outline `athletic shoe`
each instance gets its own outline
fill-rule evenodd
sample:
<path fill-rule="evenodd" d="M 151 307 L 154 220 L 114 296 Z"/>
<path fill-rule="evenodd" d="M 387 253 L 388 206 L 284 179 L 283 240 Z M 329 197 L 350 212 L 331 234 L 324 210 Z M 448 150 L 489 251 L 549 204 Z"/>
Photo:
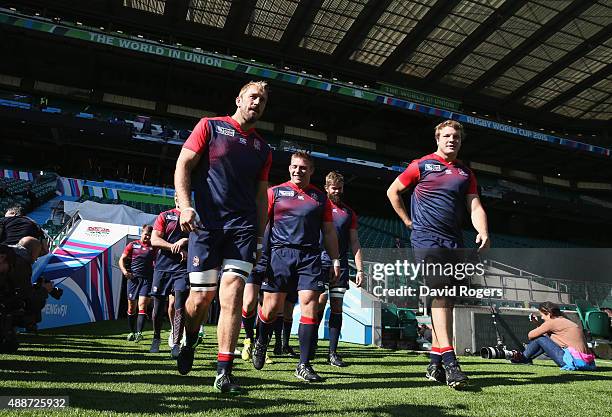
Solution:
<path fill-rule="evenodd" d="M 227 393 L 233 395 L 241 394 L 243 392 L 242 388 L 238 385 L 237 381 L 231 373 L 227 373 L 223 371 L 221 373 L 217 374 L 214 382 L 213 387 L 222 393 Z"/>
<path fill-rule="evenodd" d="M 131 332 L 127 336 L 127 341 L 134 341 L 135 339 L 135 334 Z"/>
<path fill-rule="evenodd" d="M 328 358 L 328 362 L 331 366 L 342 367 L 346 367 L 347 365 L 342 359 L 336 352 L 330 352 Z"/>
<path fill-rule="evenodd" d="M 265 363 L 268 364 L 273 364 L 274 362 L 268 354 L 266 352 L 266 356 Z"/>
<path fill-rule="evenodd" d="M 134 337 L 133 341 L 137 343 L 143 340 L 143 336 L 141 332 L 136 332 L 135 334 L 134 332 Z"/>
<path fill-rule="evenodd" d="M 152 339 L 152 343 L 150 349 L 150 353 L 159 353 L 160 346 L 161 342 L 161 339 L 157 338 Z"/>
<path fill-rule="evenodd" d="M 296 358 L 300 356 L 295 352 L 291 346 L 287 345 L 285 346 L 283 346 L 282 351 L 283 354 L 293 358 Z"/>
<path fill-rule="evenodd" d="M 307 382 L 317 382 L 323 380 L 314 370 L 310 364 L 299 363 L 297 367 L 295 372 L 295 376 L 299 379 L 303 380 Z"/>
<path fill-rule="evenodd" d="M 245 361 L 247 361 L 251 359 L 253 345 L 252 347 L 252 342 L 250 339 L 246 338 L 243 342 L 243 348 L 241 354 L 241 358 Z"/>
<path fill-rule="evenodd" d="M 169 348 L 172 348 L 174 346 L 173 339 L 173 333 L 172 326 L 171 326 L 169 331 L 168 340 L 168 344 Z"/>
<path fill-rule="evenodd" d="M 177 344 L 173 346 L 171 350 L 171 358 L 173 359 L 177 359 L 179 355 L 181 347 L 181 345 L 179 344 Z"/>
<path fill-rule="evenodd" d="M 189 346 L 185 345 L 180 348 L 180 351 L 177 357 L 177 367 L 178 371 L 181 375 L 185 375 L 189 373 L 193 366 L 195 350 L 194 347 Z"/>
<path fill-rule="evenodd" d="M 441 383 L 446 383 L 446 376 L 445 371 L 442 365 L 438 365 L 430 363 L 427 368 L 425 376 L 429 380 Z"/>
<path fill-rule="evenodd" d="M 262 369 L 266 361 L 267 351 L 267 345 L 260 343 L 259 339 L 255 340 L 254 348 L 252 354 L 252 361 L 254 368 L 258 370 Z"/>
<path fill-rule="evenodd" d="M 464 388 L 468 383 L 468 378 L 462 371 L 458 363 L 454 362 L 449 365 L 445 365 L 446 382 L 448 386 L 458 390 Z"/>

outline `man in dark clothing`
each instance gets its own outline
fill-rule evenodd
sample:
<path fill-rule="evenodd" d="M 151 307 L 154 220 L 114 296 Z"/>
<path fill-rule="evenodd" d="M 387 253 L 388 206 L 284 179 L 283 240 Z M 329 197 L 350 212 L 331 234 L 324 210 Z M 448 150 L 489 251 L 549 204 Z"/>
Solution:
<path fill-rule="evenodd" d="M 39 240 L 42 245 L 40 256 L 44 255 L 48 252 L 48 248 L 44 240 L 44 234 L 41 228 L 31 219 L 25 216 L 24 217 L 23 208 L 19 206 L 15 206 L 8 209 L 5 214 L 5 218 L 0 218 L 0 243 L 8 245 L 16 245 L 23 238 L 29 236 Z"/>

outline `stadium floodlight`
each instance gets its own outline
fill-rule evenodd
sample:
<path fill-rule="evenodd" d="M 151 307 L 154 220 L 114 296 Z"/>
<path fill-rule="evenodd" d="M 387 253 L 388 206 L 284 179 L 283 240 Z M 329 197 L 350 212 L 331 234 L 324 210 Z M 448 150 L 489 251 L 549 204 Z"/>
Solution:
<path fill-rule="evenodd" d="M 35 13 L 35 16 L 40 16 L 40 13 L 36 12 L 38 13 Z"/>
<path fill-rule="evenodd" d="M 102 26 L 101 25 L 99 29 L 101 30 L 105 30 L 106 29 Z"/>
<path fill-rule="evenodd" d="M 137 37 L 142 39 L 143 37 L 144 39 L 143 35 L 138 34 Z"/>
<path fill-rule="evenodd" d="M 175 44 L 177 47 L 181 47 L 183 45 L 181 43 L 177 43 Z"/>
<path fill-rule="evenodd" d="M 12 7 L 8 8 L 12 11 L 17 11 L 16 8 Z"/>
<path fill-rule="evenodd" d="M 290 68 L 286 66 L 284 66 L 284 70 L 290 70 Z"/>
<path fill-rule="evenodd" d="M 123 31 L 119 30 L 118 30 L 115 32 L 122 34 L 123 34 Z"/>
<path fill-rule="evenodd" d="M 83 25 L 83 23 L 78 21 L 77 20 L 76 25 L 81 26 Z"/>
<path fill-rule="evenodd" d="M 333 81 L 337 81 L 339 80 L 335 77 L 333 77 L 332 79 Z"/>
<path fill-rule="evenodd" d="M 363 87 L 365 88 L 369 88 L 370 87 L 366 84 L 365 83 Z"/>

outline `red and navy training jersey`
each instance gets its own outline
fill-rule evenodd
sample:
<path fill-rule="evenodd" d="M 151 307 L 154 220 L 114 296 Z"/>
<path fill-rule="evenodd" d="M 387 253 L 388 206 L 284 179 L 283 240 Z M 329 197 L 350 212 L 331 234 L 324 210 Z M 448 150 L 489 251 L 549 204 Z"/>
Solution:
<path fill-rule="evenodd" d="M 472 194 L 477 194 L 477 183 L 474 173 L 458 160 L 447 162 L 439 156 L 433 153 L 411 162 L 404 172 L 397 178 L 406 187 L 414 187 L 411 199 L 411 215 L 414 231 L 424 232 L 460 243 L 463 243 L 462 224 L 467 213 L 466 196 Z"/>
<path fill-rule="evenodd" d="M 267 181 L 271 163 L 271 150 L 269 146 L 253 128 L 244 133 L 238 123 L 229 116 L 201 119 L 183 146 L 199 154 L 201 158 L 192 176 L 192 187 L 195 191 L 195 205 L 203 226 L 206 230 L 248 228 L 256 228 L 257 214 L 255 201 L 258 181 Z"/>
<path fill-rule="evenodd" d="M 159 214 L 154 223 L 153 229 L 160 232 L 164 240 L 172 244 L 183 238 L 188 238 L 189 235 L 181 230 L 179 221 L 180 217 L 180 211 L 175 208 Z M 181 254 L 172 254 L 170 250 L 159 249 L 155 263 L 155 270 L 160 271 L 174 272 L 179 271 L 186 270 L 186 262 L 181 263 Z"/>
<path fill-rule="evenodd" d="M 349 206 L 341 202 L 337 205 L 332 201 L 330 200 L 332 211 L 333 221 L 337 234 L 338 238 L 339 258 L 342 265 L 348 264 L 348 254 L 350 239 L 350 230 L 357 230 L 357 215 Z M 331 263 L 331 259 L 325 250 L 323 250 L 321 258 L 323 263 Z"/>
<path fill-rule="evenodd" d="M 286 182 L 268 189 L 268 216 L 271 225 L 270 234 L 270 242 L 271 248 L 280 247 L 295 247 L 305 249 L 320 249 L 319 241 L 323 222 L 333 222 L 332 211 L 330 202 L 326 194 L 313 185 L 309 185 L 303 190 L 291 182 Z"/>
<path fill-rule="evenodd" d="M 150 245 L 145 245 L 140 240 L 136 240 L 129 243 L 124 249 L 123 254 L 127 256 L 128 262 L 131 267 L 127 269 L 137 276 L 151 277 L 153 273 L 153 265 L 158 250 Z"/>

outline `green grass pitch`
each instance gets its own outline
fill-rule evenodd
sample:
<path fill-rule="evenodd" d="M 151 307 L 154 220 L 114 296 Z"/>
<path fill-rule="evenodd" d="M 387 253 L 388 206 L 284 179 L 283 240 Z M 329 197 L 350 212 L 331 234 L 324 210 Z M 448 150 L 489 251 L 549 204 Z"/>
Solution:
<path fill-rule="evenodd" d="M 194 369 L 188 376 L 179 376 L 166 344 L 162 342 L 162 353 L 151 355 L 148 350 L 152 332 L 147 332 L 144 341 L 138 344 L 125 341 L 125 321 L 99 323 L 45 331 L 35 335 L 21 335 L 22 344 L 17 355 L 0 355 L 0 396 L 69 396 L 70 406 L 62 410 L 21 410 L 18 415 L 107 416 L 189 415 L 294 417 L 303 416 L 521 416 L 593 416 L 608 415 L 612 409 L 612 364 L 599 360 L 597 372 L 562 372 L 550 361 L 537 361 L 535 366 L 510 365 L 502 361 L 488 361 L 474 357 L 461 359 L 462 367 L 472 380 L 469 389 L 460 392 L 426 380 L 423 375 L 428 361 L 426 355 L 341 343 L 339 350 L 350 366 L 342 369 L 327 366 L 321 354 L 314 363 L 314 367 L 326 381 L 309 385 L 294 378 L 295 360 L 283 356 L 259 371 L 237 357 L 234 373 L 248 391 L 246 395 L 230 397 L 216 392 L 212 387 L 216 354 L 215 327 L 208 326 L 204 345 L 198 347 Z M 0 410 L 0 415 L 17 415 L 17 411 Z M 325 351 L 327 344 L 321 341 L 319 352 Z"/>

